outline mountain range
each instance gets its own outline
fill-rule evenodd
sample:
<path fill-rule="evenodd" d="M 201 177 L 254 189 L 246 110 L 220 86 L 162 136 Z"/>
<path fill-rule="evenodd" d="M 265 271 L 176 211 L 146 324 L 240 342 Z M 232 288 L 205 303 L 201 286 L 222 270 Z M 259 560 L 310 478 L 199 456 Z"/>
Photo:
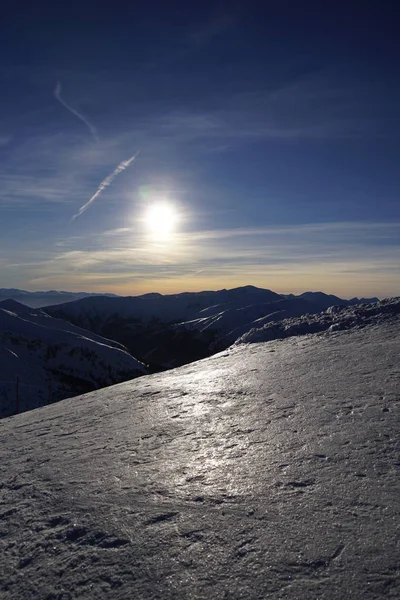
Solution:
<path fill-rule="evenodd" d="M 29 291 L 11 288 L 0 288 L 0 301 L 12 299 L 32 308 L 39 308 L 51 304 L 59 304 L 76 300 L 81 298 L 99 295 L 105 295 L 111 297 L 115 297 L 115 294 L 100 294 L 81 292 L 74 292 L 58 291 L 54 290 L 29 292 Z"/>
<path fill-rule="evenodd" d="M 203 358 L 228 347 L 248 331 L 268 323 L 305 314 L 317 313 L 333 305 L 347 306 L 357 303 L 376 302 L 378 298 L 346 300 L 320 292 L 316 293 L 308 292 L 299 296 L 283 296 L 272 291 L 251 286 L 246 286 L 228 290 L 209 291 L 168 295 L 150 294 L 134 297 L 92 297 L 65 304 L 44 307 L 48 314 L 68 321 L 105 337 L 117 340 L 126 346 L 130 353 L 157 370 L 174 367 Z"/>

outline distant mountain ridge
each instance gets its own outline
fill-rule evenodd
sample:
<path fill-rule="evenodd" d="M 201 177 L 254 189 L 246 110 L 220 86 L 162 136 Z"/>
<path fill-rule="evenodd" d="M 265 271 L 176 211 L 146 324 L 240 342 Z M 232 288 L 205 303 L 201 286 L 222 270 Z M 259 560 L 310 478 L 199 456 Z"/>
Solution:
<path fill-rule="evenodd" d="M 271 322 L 303 315 L 317 313 L 335 304 L 346 306 L 353 303 L 355 299 L 348 301 L 319 292 L 307 292 L 299 296 L 284 296 L 267 289 L 258 288 L 254 286 L 245 286 L 228 290 L 193 292 L 166 295 L 158 294 L 146 294 L 142 296 L 109 298 L 105 297 L 86 298 L 62 305 L 45 307 L 46 312 L 101 335 L 117 340 L 124 344 L 132 354 L 157 369 L 174 367 L 203 358 L 217 351 L 225 349 L 248 331 Z"/>
<path fill-rule="evenodd" d="M 284 297 L 289 299 L 302 298 L 307 301 L 313 303 L 317 303 L 321 306 L 326 305 L 326 309 L 330 306 L 337 305 L 345 306 L 350 305 L 366 303 L 374 303 L 379 301 L 379 297 L 363 298 L 354 297 L 350 299 L 343 299 L 335 295 L 331 294 L 327 294 L 323 292 L 319 291 L 316 292 L 308 291 L 298 295 L 290 294 L 284 295 Z"/>
<path fill-rule="evenodd" d="M 29 291 L 12 288 L 0 288 L 0 302 L 4 300 L 14 300 L 22 303 L 32 308 L 39 308 L 51 304 L 59 304 L 80 299 L 86 297 L 102 295 L 113 297 L 117 296 L 114 294 L 102 294 L 82 292 L 71 292 L 54 290 L 29 292 Z"/>
<path fill-rule="evenodd" d="M 298 298 L 302 298 L 309 302 L 316 303 L 321 307 L 329 308 L 331 306 L 345 306 L 357 304 L 368 303 L 374 303 L 379 301 L 379 298 L 375 297 L 369 298 L 359 298 L 355 297 L 351 299 L 347 300 L 331 294 L 326 294 L 320 291 L 318 292 L 313 292 L 309 291 L 303 293 L 298 296 Z"/>
<path fill-rule="evenodd" d="M 112 298 L 127 297 L 111 293 L 77 292 L 61 291 L 57 290 L 35 291 L 30 291 L 14 288 L 0 288 L 0 301 L 11 299 L 17 301 L 33 308 L 41 308 L 45 306 L 60 304 L 81 299 L 88 297 L 108 297 Z M 322 292 L 314 292 L 308 291 L 299 295 L 291 294 L 275 294 L 278 296 L 289 299 L 303 298 L 312 303 L 316 299 L 321 302 L 324 298 L 327 302 L 330 302 L 329 306 L 336 304 L 341 305 L 376 302 L 380 299 L 376 297 L 370 298 L 354 298 L 346 300 L 334 295 L 329 295 Z M 192 294 L 204 296 L 211 294 L 222 294 L 223 292 L 250 293 L 262 289 L 252 285 L 235 288 L 230 290 L 222 290 L 215 292 L 185 292 L 177 294 L 172 294 L 169 296 L 186 296 Z M 165 295 L 155 292 L 151 292 L 137 296 L 127 296 L 130 298 L 134 297 L 148 299 L 152 299 L 165 297 Z"/>

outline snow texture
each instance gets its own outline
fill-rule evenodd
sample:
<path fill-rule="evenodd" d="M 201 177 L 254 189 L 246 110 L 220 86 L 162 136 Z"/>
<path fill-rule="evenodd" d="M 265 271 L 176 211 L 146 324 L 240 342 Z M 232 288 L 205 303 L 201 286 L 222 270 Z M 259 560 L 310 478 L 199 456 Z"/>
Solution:
<path fill-rule="evenodd" d="M 374 600 L 400 597 L 399 568 L 399 498 L 400 320 L 394 311 L 386 318 L 387 302 L 365 327 L 233 347 L 221 354 L 175 370 L 138 379 L 3 420 L 0 424 L 1 445 L 0 532 L 0 595 L 3 600 L 133 599 L 138 600 L 258 600 L 263 599 Z"/>
<path fill-rule="evenodd" d="M 381 323 L 397 317 L 400 313 L 400 297 L 383 300 L 374 304 L 366 304 L 351 306 L 332 306 L 322 313 L 316 314 L 307 314 L 297 318 L 287 319 L 277 322 L 267 324 L 259 328 L 253 328 L 238 339 L 235 344 L 262 342 L 299 335 L 322 332 L 327 330 L 331 332 L 343 330 L 355 327 L 363 327 L 372 323 Z"/>

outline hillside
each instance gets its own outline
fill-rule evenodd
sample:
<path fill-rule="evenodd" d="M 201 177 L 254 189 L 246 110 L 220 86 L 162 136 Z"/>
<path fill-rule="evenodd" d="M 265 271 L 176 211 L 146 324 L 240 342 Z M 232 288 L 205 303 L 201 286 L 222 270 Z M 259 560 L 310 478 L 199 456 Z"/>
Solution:
<path fill-rule="evenodd" d="M 317 313 L 332 305 L 335 298 L 319 292 L 311 296 L 287 298 L 266 289 L 247 286 L 234 289 L 170 295 L 152 294 L 134 297 L 110 298 L 105 297 L 87 298 L 63 305 L 45 307 L 46 312 L 109 338 L 115 339 L 124 344 L 133 355 L 153 366 L 156 370 L 178 366 L 206 357 L 217 351 L 225 349 L 248 331 L 263 324 L 309 313 Z M 340 304 L 347 305 L 352 301 L 337 299 Z"/>
<path fill-rule="evenodd" d="M 53 318 L 39 310 L 32 309 L 12 300 L 0 301 L 0 417 L 11 415 L 18 411 L 23 411 L 112 384 L 127 380 L 147 372 L 145 366 L 127 353 L 126 349 L 118 343 L 101 337 L 61 320 Z"/>
<path fill-rule="evenodd" d="M 322 332 L 261 343 L 239 344 L 211 358 L 169 372 L 144 377 L 1 421 L 1 456 L 0 595 L 4 600 L 93 598 L 97 600 L 142 599 L 185 600 L 189 598 L 243 600 L 275 599 L 372 600 L 400 597 L 398 538 L 399 534 L 400 336 L 399 299 L 383 304 L 375 314 L 367 316 L 367 307 L 358 308 L 357 320 Z"/>

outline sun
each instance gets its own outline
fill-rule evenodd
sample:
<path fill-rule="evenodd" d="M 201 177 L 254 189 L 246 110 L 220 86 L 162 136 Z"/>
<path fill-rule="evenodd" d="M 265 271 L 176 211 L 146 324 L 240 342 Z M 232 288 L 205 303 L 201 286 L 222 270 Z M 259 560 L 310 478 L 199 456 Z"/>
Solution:
<path fill-rule="evenodd" d="M 172 234 L 178 221 L 178 212 L 172 204 L 166 201 L 161 201 L 152 204 L 148 207 L 144 218 L 146 226 L 150 233 L 157 239 L 166 239 Z"/>

